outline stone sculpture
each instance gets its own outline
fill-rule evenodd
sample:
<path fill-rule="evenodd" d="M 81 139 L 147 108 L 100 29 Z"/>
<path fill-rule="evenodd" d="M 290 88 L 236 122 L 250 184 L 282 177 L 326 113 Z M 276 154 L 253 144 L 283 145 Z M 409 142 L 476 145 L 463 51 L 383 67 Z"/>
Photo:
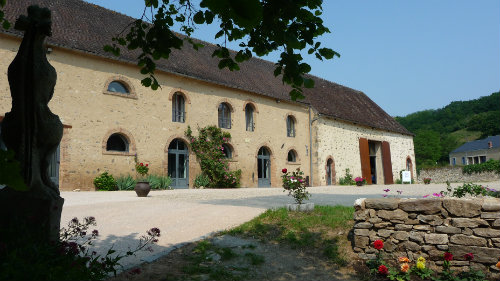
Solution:
<path fill-rule="evenodd" d="M 12 223 L 30 225 L 35 221 L 37 227 L 43 230 L 41 234 L 51 240 L 58 238 L 63 200 L 60 196 L 58 188 L 50 179 L 48 173 L 49 159 L 56 149 L 61 140 L 63 132 L 63 126 L 58 116 L 50 111 L 48 104 L 53 95 L 57 76 L 55 69 L 48 63 L 44 41 L 47 36 L 51 36 L 51 13 L 49 9 L 31 5 L 28 9 L 28 16 L 21 15 L 16 21 L 14 28 L 25 32 L 18 53 L 8 69 L 8 78 L 11 91 L 12 103 L 11 111 L 5 115 L 2 125 L 2 137 L 7 147 L 15 152 L 16 160 L 20 162 L 22 178 L 30 190 L 22 192 L 7 187 L 1 192 L 2 204 L 11 219 L 3 219 L 1 223 L 14 224 Z M 28 218 L 32 221 L 24 221 Z"/>

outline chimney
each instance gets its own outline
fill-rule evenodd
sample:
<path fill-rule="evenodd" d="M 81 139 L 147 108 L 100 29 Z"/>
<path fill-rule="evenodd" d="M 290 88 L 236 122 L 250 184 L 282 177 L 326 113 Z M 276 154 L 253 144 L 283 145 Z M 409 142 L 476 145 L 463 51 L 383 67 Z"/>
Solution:
<path fill-rule="evenodd" d="M 488 143 L 488 148 L 491 149 L 492 147 L 492 143 L 490 140 Z"/>

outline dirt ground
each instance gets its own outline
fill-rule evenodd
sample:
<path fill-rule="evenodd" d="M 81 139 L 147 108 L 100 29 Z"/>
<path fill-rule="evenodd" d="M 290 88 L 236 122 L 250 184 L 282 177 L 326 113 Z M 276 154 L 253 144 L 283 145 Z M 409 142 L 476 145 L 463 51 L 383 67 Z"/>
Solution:
<path fill-rule="evenodd" d="M 263 243 L 253 239 L 223 235 L 225 236 L 206 239 L 218 249 L 231 248 L 234 258 L 225 260 L 216 254 L 210 253 L 201 261 L 193 261 L 192 257 L 196 255 L 198 242 L 190 243 L 151 263 L 146 263 L 118 275 L 109 281 L 126 280 L 159 280 L 163 281 L 178 280 L 247 280 L 251 281 L 264 280 L 298 280 L 323 281 L 327 280 L 338 281 L 352 281 L 364 279 L 356 271 L 357 257 L 352 250 L 350 243 L 341 245 L 341 251 L 348 263 L 346 266 L 340 266 L 314 253 L 308 253 L 298 249 L 293 249 L 285 245 L 271 242 Z M 249 256 L 264 258 L 260 264 L 252 264 L 252 260 L 245 258 Z M 189 269 L 194 266 L 201 268 L 211 268 L 201 273 Z M 224 240 L 231 240 L 225 244 Z"/>

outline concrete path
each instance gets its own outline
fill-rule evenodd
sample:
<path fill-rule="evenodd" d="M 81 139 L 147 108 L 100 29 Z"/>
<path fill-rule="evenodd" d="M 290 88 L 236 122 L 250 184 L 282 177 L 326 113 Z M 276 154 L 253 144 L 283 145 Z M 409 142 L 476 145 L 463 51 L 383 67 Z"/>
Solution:
<path fill-rule="evenodd" d="M 124 252 L 138 244 L 140 237 L 153 227 L 158 227 L 161 231 L 161 236 L 157 245 L 153 246 L 153 252 L 142 251 L 136 256 L 122 260 L 125 269 L 145 261 L 151 261 L 185 243 L 198 240 L 215 232 L 230 228 L 250 220 L 270 208 L 281 207 L 294 201 L 280 188 L 241 188 L 239 189 L 203 189 L 152 191 L 147 198 L 138 198 L 134 191 L 94 192 L 62 192 L 61 196 L 65 199 L 61 224 L 62 228 L 74 217 L 81 219 L 87 216 L 95 216 L 97 223 L 96 229 L 101 233 L 94 246 L 94 250 L 101 254 L 106 252 L 111 246 L 119 252 Z M 419 198 L 424 195 L 445 190 L 446 184 L 438 184 L 424 185 L 414 184 L 412 185 L 376 185 L 359 187 L 351 186 L 337 186 L 313 187 L 308 189 L 312 196 L 310 201 L 318 205 L 339 205 L 352 206 L 356 198 L 381 198 L 383 193 L 390 196 Z M 483 185 L 500 190 L 500 182 L 490 182 Z M 387 193 L 382 190 L 392 189 Z M 399 196 L 397 190 L 403 191 Z"/>

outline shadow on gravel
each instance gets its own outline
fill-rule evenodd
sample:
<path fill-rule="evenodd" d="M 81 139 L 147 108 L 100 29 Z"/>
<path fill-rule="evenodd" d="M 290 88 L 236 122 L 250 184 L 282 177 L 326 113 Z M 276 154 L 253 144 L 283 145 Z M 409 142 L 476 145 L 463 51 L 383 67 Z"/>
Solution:
<path fill-rule="evenodd" d="M 267 209 L 272 208 L 277 208 L 285 206 L 285 205 L 294 203 L 294 200 L 285 193 L 283 195 L 277 196 L 266 196 L 246 198 L 230 199 L 216 199 L 199 201 L 201 204 L 222 205 L 241 206 Z M 331 194 L 314 193 L 307 202 L 311 202 L 317 205 L 326 205 L 333 206 L 337 205 L 348 206 L 353 206 L 355 200 L 359 198 L 382 198 L 380 194 L 345 195 Z"/>

